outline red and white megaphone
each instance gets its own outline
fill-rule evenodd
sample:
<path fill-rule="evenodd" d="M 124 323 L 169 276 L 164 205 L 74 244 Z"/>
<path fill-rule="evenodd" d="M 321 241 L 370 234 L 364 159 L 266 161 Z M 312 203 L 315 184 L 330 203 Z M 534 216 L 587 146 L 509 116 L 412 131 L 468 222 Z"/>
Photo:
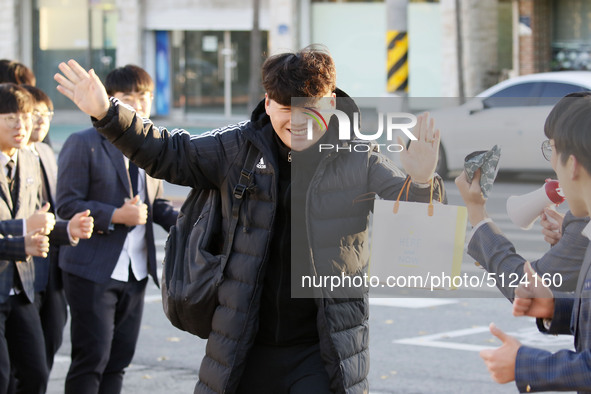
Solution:
<path fill-rule="evenodd" d="M 545 184 L 541 188 L 526 194 L 519 196 L 510 196 L 507 201 L 506 208 L 509 217 L 514 224 L 526 230 L 531 228 L 536 219 L 540 216 L 544 209 L 549 206 L 561 204 L 565 199 L 564 195 L 557 180 L 553 180 L 547 179 Z"/>

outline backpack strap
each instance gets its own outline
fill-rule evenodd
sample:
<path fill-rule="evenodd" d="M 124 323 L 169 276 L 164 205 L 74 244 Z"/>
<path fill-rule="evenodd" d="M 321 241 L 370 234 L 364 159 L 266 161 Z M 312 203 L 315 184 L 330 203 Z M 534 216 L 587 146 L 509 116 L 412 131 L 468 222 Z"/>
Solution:
<path fill-rule="evenodd" d="M 232 216 L 229 228 L 223 249 L 224 253 L 222 257 L 220 269 L 223 277 L 227 260 L 231 251 L 234 240 L 235 233 L 238 222 L 240 209 L 242 203 L 245 195 L 252 181 L 259 151 L 252 143 L 248 142 L 249 145 L 246 159 L 243 169 L 241 170 L 239 182 L 236 185 L 233 190 L 233 195 L 235 199 L 232 210 Z"/>

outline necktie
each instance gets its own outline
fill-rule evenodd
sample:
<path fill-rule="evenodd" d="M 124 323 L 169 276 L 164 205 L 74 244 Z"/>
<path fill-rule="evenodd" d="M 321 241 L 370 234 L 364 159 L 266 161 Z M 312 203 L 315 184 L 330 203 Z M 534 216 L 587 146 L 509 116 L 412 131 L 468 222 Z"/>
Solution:
<path fill-rule="evenodd" d="M 14 184 L 13 172 L 15 165 L 15 163 L 11 158 L 6 165 L 6 171 L 7 169 L 6 177 L 11 195 L 11 198 L 14 204 L 14 193 L 15 189 Z"/>
<path fill-rule="evenodd" d="M 132 195 L 134 196 L 138 194 L 138 168 L 133 162 L 129 161 L 129 165 L 128 170 L 130 178 L 132 191 Z"/>

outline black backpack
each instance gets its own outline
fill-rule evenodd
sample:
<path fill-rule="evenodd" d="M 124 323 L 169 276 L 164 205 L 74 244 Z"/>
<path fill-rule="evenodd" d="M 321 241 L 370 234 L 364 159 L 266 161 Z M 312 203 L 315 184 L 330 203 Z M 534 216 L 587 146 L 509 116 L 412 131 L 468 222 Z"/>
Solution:
<path fill-rule="evenodd" d="M 238 220 L 241 205 L 246 194 L 252 186 L 254 170 L 259 151 L 249 142 L 247 157 L 238 184 L 234 187 L 232 215 L 226 240 L 223 236 L 220 192 L 216 189 L 203 189 L 193 188 L 181 208 L 175 225 L 171 227 L 166 244 L 161 286 L 162 290 L 162 301 L 165 314 L 175 327 L 206 339 L 210 334 L 213 314 L 218 304 L 217 290 L 224 279 L 224 272 L 227 260 L 231 251 Z"/>

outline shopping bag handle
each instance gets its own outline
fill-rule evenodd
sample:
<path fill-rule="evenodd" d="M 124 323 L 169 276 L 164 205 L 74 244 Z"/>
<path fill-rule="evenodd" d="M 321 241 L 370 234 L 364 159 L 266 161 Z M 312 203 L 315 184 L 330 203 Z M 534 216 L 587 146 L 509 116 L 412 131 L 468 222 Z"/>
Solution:
<path fill-rule="evenodd" d="M 397 214 L 399 209 L 399 202 L 403 192 L 406 188 L 406 199 L 408 202 L 408 196 L 410 187 L 410 183 L 411 179 L 408 175 L 405 181 L 394 204 L 393 211 L 394 214 Z M 434 212 L 433 199 L 433 189 L 434 177 L 429 181 L 430 185 L 430 195 L 428 207 L 428 216 L 433 216 Z M 443 186 L 442 182 L 439 182 L 441 186 L 441 191 L 439 197 L 439 202 L 442 202 L 442 197 L 444 193 Z"/>

